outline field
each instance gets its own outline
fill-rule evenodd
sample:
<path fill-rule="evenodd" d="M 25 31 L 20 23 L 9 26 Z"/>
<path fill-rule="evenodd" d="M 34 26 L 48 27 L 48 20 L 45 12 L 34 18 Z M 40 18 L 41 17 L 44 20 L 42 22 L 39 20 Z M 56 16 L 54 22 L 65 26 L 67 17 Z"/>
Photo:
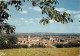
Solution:
<path fill-rule="evenodd" d="M 21 49 L 6 49 L 0 50 L 0 56 L 79 56 L 79 52 L 80 54 L 79 49 L 80 48 L 23 48 Z"/>

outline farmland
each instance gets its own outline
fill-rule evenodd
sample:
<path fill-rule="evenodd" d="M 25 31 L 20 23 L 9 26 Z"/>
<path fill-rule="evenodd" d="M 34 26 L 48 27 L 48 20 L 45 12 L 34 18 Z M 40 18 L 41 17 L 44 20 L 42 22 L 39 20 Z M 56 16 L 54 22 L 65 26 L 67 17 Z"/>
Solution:
<path fill-rule="evenodd" d="M 79 48 L 22 48 L 20 49 L 6 49 L 0 50 L 0 56 L 78 56 L 79 54 Z"/>

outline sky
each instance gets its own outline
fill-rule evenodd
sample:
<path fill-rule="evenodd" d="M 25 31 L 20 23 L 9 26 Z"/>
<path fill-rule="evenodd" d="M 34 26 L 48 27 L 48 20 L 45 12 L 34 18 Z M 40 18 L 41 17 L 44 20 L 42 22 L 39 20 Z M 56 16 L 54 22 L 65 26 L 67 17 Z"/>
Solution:
<path fill-rule="evenodd" d="M 80 5 L 79 7 L 80 3 L 80 0 L 59 0 L 59 4 L 57 5 L 56 6 L 56 10 L 60 11 L 61 13 L 66 11 L 66 12 L 71 14 L 71 18 L 72 18 L 74 22 L 72 22 L 74 23 L 70 22 L 67 24 L 63 24 L 56 22 L 49 21 L 51 22 L 47 25 L 46 26 L 42 26 L 44 25 L 39 23 L 39 21 L 44 17 L 42 16 L 46 16 L 47 15 L 42 15 L 42 13 L 41 9 L 37 6 L 33 7 L 31 3 L 32 2 L 29 2 L 23 3 L 22 9 L 23 8 L 21 12 L 21 10 L 17 11 L 14 7 L 15 6 L 9 6 L 9 11 L 8 11 L 10 15 L 11 13 L 11 18 L 10 16 L 8 21 L 7 19 L 7 23 L 11 24 L 9 25 L 14 25 L 16 28 L 16 32 L 19 33 L 36 33 L 40 32 L 55 33 L 80 33 L 80 21 L 79 23 L 80 17 Z"/>

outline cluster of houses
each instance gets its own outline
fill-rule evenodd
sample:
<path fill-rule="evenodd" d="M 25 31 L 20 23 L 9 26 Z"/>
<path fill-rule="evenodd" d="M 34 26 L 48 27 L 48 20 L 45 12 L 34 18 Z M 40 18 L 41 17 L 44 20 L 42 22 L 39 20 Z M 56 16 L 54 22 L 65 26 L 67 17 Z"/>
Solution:
<path fill-rule="evenodd" d="M 25 37 L 24 36 L 22 37 L 18 37 L 18 44 L 22 45 L 26 45 L 31 46 L 32 44 L 36 45 L 34 44 L 38 45 L 39 43 L 41 45 L 45 45 L 47 47 L 55 47 L 53 45 L 57 43 L 64 44 L 71 42 L 75 42 L 76 43 L 78 41 L 68 40 L 60 39 L 60 38 L 56 36 L 57 37 L 53 36 L 49 36 L 48 38 L 38 37 L 30 37 L 30 35 L 29 35 Z"/>

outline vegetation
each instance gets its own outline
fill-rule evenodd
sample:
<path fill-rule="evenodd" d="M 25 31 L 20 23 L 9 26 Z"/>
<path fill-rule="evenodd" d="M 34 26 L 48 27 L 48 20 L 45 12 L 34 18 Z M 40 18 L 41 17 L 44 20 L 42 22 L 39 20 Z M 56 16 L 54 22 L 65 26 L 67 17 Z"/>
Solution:
<path fill-rule="evenodd" d="M 4 33 L 8 34 L 15 33 L 15 26 L 10 25 L 7 23 L 5 23 L 6 19 L 7 21 L 8 19 L 11 15 L 6 11 L 10 11 L 9 10 L 8 6 L 11 5 L 15 7 L 17 11 L 18 10 L 22 10 L 21 6 L 23 5 L 23 2 L 25 2 L 29 1 L 33 3 L 32 4 L 33 6 L 37 6 L 40 7 L 41 11 L 42 9 L 42 14 L 46 14 L 47 16 L 47 18 L 42 17 L 44 18 L 40 20 L 40 23 L 44 23 L 42 24 L 45 25 L 49 23 L 49 20 L 51 20 L 63 23 L 64 24 L 65 23 L 72 22 L 74 21 L 70 18 L 70 14 L 66 13 L 68 12 L 63 12 L 62 14 L 58 11 L 55 9 L 56 4 L 59 4 L 58 0 L 26 0 L 28 1 L 25 0 L 12 0 L 8 1 L 4 2 L 6 1 L 0 1 L 0 33 Z"/>
<path fill-rule="evenodd" d="M 33 44 L 30 46 L 26 45 L 22 45 L 16 44 L 18 45 L 13 45 L 10 47 L 15 48 L 45 48 L 45 46 L 43 45 L 39 45 Z"/>
<path fill-rule="evenodd" d="M 21 49 L 10 49 L 0 50 L 0 55 L 3 56 L 79 56 L 79 48 L 26 48 L 28 49 L 24 48 L 26 49 L 23 48 Z"/>
<path fill-rule="evenodd" d="M 47 46 L 41 45 L 40 44 L 38 45 L 34 44 L 36 45 L 33 44 L 29 47 L 34 48 L 45 48 Z"/>
<path fill-rule="evenodd" d="M 61 48 L 65 45 L 61 44 L 58 44 L 58 43 L 53 46 L 56 46 L 57 48 Z"/>
<path fill-rule="evenodd" d="M 25 0 L 20 1 L 22 0 L 12 0 L 10 1 L 0 1 L 0 48 L 2 49 L 15 47 L 16 48 L 21 48 L 19 47 L 23 48 L 22 47 L 26 48 L 28 47 L 24 45 L 20 46 L 22 45 L 14 45 L 17 43 L 17 39 L 14 37 L 8 37 L 10 36 L 6 37 L 2 35 L 5 34 L 10 34 L 15 33 L 15 28 L 16 30 L 15 26 L 10 25 L 4 21 L 8 20 L 8 19 L 11 15 L 6 11 L 10 11 L 9 10 L 8 6 L 11 5 L 15 7 L 17 11 L 18 10 L 22 10 L 21 6 L 23 5 L 23 2 L 25 2 L 29 1 L 32 2 L 32 6 L 37 6 L 42 10 L 42 14 L 46 14 L 47 16 L 47 18 L 42 17 L 44 18 L 40 20 L 40 23 L 44 23 L 42 24 L 45 25 L 49 23 L 49 20 L 51 20 L 63 23 L 64 24 L 69 22 L 73 22 L 74 21 L 70 18 L 70 14 L 66 13 L 68 12 L 63 12 L 62 14 L 58 11 L 55 9 L 56 4 L 59 4 L 58 0 L 26 0 L 28 1 Z M 38 46 L 36 47 L 45 47 L 40 45 Z M 34 44 L 33 47 L 35 47 Z"/>
<path fill-rule="evenodd" d="M 12 36 L 2 36 L 4 37 L 0 37 L 0 49 L 3 49 L 12 48 L 13 45 L 17 44 L 18 41 L 16 37 Z"/>
<path fill-rule="evenodd" d="M 68 48 L 69 47 L 80 47 L 80 43 L 70 43 L 72 42 L 69 43 L 64 45 L 64 47 Z"/>
<path fill-rule="evenodd" d="M 66 48 L 75 47 L 80 47 L 80 43 L 70 43 L 72 42 L 65 44 L 60 44 L 58 43 L 53 46 L 56 46 L 58 48 L 64 48 L 62 47 Z"/>
<path fill-rule="evenodd" d="M 17 37 L 11 36 L 1 36 L 0 39 L 0 49 L 5 49 L 18 48 L 28 48 L 28 45 L 21 45 L 17 44 L 18 40 Z M 38 44 L 40 45 L 38 45 L 34 44 L 36 45 L 33 44 L 29 47 L 32 48 L 45 48 L 45 46 L 43 45 Z"/>
<path fill-rule="evenodd" d="M 28 45 L 22 45 L 16 44 L 18 45 L 13 45 L 12 48 L 28 48 Z"/>

